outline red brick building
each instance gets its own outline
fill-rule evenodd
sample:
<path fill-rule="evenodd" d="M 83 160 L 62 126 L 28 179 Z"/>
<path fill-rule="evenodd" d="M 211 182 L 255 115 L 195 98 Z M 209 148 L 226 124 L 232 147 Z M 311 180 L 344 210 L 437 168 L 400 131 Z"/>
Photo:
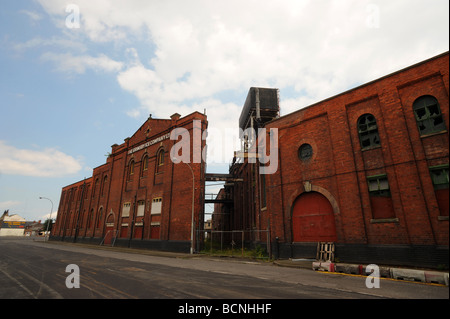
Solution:
<path fill-rule="evenodd" d="M 256 137 L 260 140 L 270 139 L 270 129 L 278 131 L 278 166 L 275 174 L 260 174 L 261 162 L 251 163 L 249 155 L 240 160 L 236 160 L 230 170 L 230 174 L 244 181 L 226 187 L 234 195 L 234 205 L 228 209 L 229 229 L 269 229 L 274 257 L 315 257 L 317 242 L 335 242 L 336 256 L 340 261 L 388 264 L 411 264 L 427 266 L 448 266 L 449 220 L 449 53 L 440 55 L 383 77 L 282 117 L 275 115 L 271 118 L 253 118 L 252 125 L 266 128 L 265 135 Z M 251 240 L 264 243 L 267 239 L 255 233 Z M 248 111 L 244 108 L 243 117 Z"/>
<path fill-rule="evenodd" d="M 130 247 L 139 247 L 166 250 L 189 251 L 191 246 L 192 199 L 194 194 L 194 219 L 195 229 L 203 226 L 205 171 L 206 164 L 198 155 L 205 146 L 202 134 L 207 128 L 206 115 L 196 112 L 182 118 L 176 113 L 169 119 L 148 119 L 131 138 L 127 138 L 121 145 L 114 144 L 105 164 L 94 169 L 92 177 L 65 187 L 62 190 L 57 219 L 52 232 L 52 240 L 59 240 Z M 186 163 L 175 164 L 170 155 L 171 151 Z M 193 175 L 195 190 L 193 194 Z"/>

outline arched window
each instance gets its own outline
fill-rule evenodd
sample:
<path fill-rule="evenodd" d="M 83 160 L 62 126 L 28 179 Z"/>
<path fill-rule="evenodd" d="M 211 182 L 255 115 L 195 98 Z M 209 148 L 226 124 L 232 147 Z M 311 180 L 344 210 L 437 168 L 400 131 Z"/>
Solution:
<path fill-rule="evenodd" d="M 99 181 L 98 177 L 97 179 L 96 177 L 92 193 L 92 197 L 94 197 L 96 193 L 98 187 Z"/>
<path fill-rule="evenodd" d="M 134 175 L 134 167 L 135 165 L 134 160 L 132 160 L 129 162 L 128 173 L 127 180 L 131 180 L 133 175 Z"/>
<path fill-rule="evenodd" d="M 92 208 L 89 214 L 87 224 L 87 228 L 91 228 L 93 224 L 94 214 L 94 209 Z"/>
<path fill-rule="evenodd" d="M 419 131 L 421 136 L 438 132 L 445 131 L 446 129 L 445 123 L 441 112 L 439 104 L 436 98 L 430 95 L 426 95 L 418 98 L 413 104 L 413 108 L 415 116 Z"/>
<path fill-rule="evenodd" d="M 363 114 L 358 120 L 358 132 L 361 146 L 362 150 L 369 149 L 380 146 L 380 140 L 378 132 L 378 128 L 377 123 L 375 117 L 371 114 Z"/>
<path fill-rule="evenodd" d="M 103 216 L 103 207 L 101 207 L 99 211 L 99 215 L 97 223 L 97 228 L 99 228 L 101 224 Z"/>
<path fill-rule="evenodd" d="M 106 174 L 103 179 L 103 181 L 101 191 L 101 196 L 104 196 L 105 195 L 105 191 L 108 178 Z"/>
<path fill-rule="evenodd" d="M 148 170 L 148 165 L 149 159 L 147 154 L 145 154 L 142 160 L 142 171 L 144 171 Z"/>
<path fill-rule="evenodd" d="M 158 150 L 156 158 L 156 171 L 159 172 L 162 170 L 162 166 L 164 165 L 164 160 L 165 152 L 163 148 L 159 149 L 161 150 Z"/>

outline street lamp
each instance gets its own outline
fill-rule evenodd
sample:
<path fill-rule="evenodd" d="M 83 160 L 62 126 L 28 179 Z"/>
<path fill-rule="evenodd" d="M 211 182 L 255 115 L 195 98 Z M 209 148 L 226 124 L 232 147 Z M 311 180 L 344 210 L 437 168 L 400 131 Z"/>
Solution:
<path fill-rule="evenodd" d="M 53 209 L 53 203 L 49 198 L 43 197 L 39 197 L 39 199 L 46 199 L 50 201 L 52 206 L 51 207 L 50 215 L 49 220 L 49 222 L 47 224 L 46 234 L 44 238 L 46 242 L 49 239 L 47 239 L 49 228 L 50 223 L 52 223 L 51 217 Z"/>
<path fill-rule="evenodd" d="M 195 188 L 195 179 L 193 170 L 191 166 L 188 163 L 182 162 L 188 166 L 192 174 L 192 184 L 193 182 L 192 189 L 192 204 L 191 223 L 191 235 L 190 242 L 191 240 L 190 254 L 193 254 L 194 250 L 194 238 L 193 240 L 194 234 L 194 208 Z M 175 161 L 177 161 L 179 160 L 175 157 L 171 158 Z"/>

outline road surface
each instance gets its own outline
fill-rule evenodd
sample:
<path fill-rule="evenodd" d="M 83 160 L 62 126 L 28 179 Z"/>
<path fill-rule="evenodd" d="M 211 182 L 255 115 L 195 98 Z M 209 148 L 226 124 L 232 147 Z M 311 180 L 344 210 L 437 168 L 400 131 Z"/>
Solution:
<path fill-rule="evenodd" d="M 382 298 L 421 299 L 449 299 L 449 288 L 443 286 L 387 280 L 380 280 L 380 288 L 366 288 L 365 277 L 350 276 L 317 272 L 307 269 L 279 267 L 271 263 L 208 257 L 165 257 L 119 251 L 112 249 L 52 242 L 35 241 L 28 239 L 0 238 L 0 299 L 174 299 L 178 300 L 227 299 L 239 300 L 256 299 L 374 299 Z M 77 269 L 80 277 L 76 277 Z"/>

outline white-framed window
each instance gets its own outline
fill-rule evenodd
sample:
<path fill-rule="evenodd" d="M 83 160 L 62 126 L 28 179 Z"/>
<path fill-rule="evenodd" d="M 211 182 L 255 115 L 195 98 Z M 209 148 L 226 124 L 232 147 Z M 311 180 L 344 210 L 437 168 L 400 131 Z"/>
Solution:
<path fill-rule="evenodd" d="M 138 200 L 137 216 L 144 216 L 145 210 L 145 201 L 143 200 L 139 201 Z"/>
<path fill-rule="evenodd" d="M 122 217 L 129 217 L 131 204 L 130 202 L 126 202 L 128 203 L 124 203 L 123 206 L 122 213 Z"/>
<path fill-rule="evenodd" d="M 162 198 L 160 197 L 156 198 L 155 198 L 152 200 L 151 215 L 156 215 L 161 214 L 162 208 Z"/>

